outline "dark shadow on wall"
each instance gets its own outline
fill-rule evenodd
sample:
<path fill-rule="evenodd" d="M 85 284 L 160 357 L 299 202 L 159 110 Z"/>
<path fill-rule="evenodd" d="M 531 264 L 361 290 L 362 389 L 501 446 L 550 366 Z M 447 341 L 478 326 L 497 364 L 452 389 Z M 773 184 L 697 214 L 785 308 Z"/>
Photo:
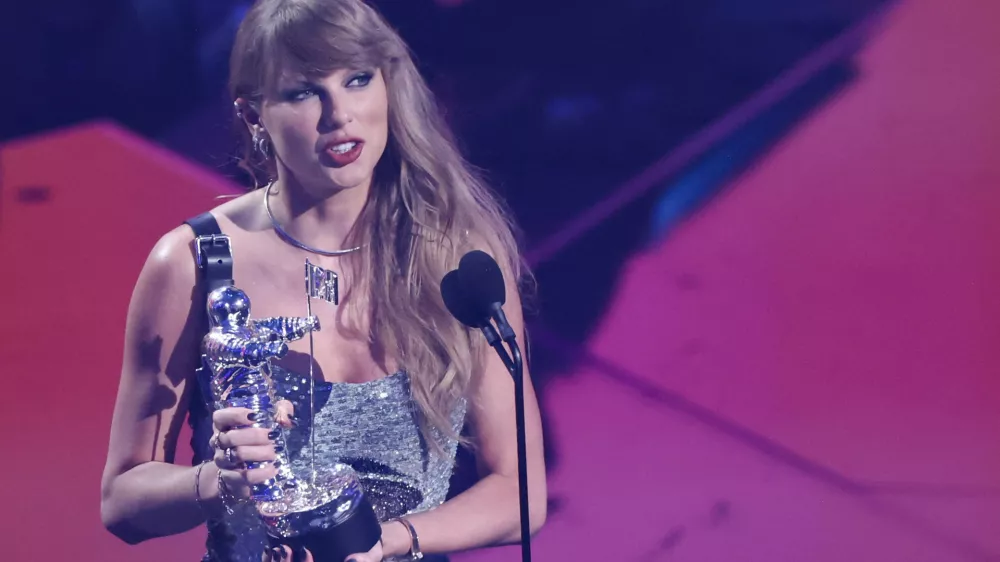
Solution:
<path fill-rule="evenodd" d="M 822 71 L 793 93 L 728 137 L 662 186 L 641 197 L 535 269 L 539 290 L 537 302 L 528 304 L 528 331 L 558 335 L 559 341 L 568 343 L 557 348 L 546 344 L 545 338 L 532 338 L 530 344 L 533 378 L 540 400 L 545 403 L 548 381 L 572 372 L 584 359 L 566 351 L 573 346 L 584 348 L 588 338 L 608 309 L 623 268 L 635 251 L 660 242 L 681 222 L 701 208 L 742 173 L 767 156 L 770 149 L 807 117 L 851 83 L 856 73 L 851 60 L 846 58 Z M 473 460 L 467 451 L 461 451 L 452 494 L 458 494 L 476 481 Z M 550 468 L 559 464 L 558 443 L 554 442 L 543 416 L 543 429 L 546 445 L 546 462 Z M 558 498 L 551 498 L 553 510 L 558 508 Z M 684 280 L 664 280 L 665 284 Z"/>
<path fill-rule="evenodd" d="M 540 288 L 539 313 L 548 328 L 577 343 L 584 343 L 606 311 L 617 285 L 621 270 L 635 251 L 660 242 L 680 223 L 705 205 L 736 178 L 766 156 L 771 148 L 791 131 L 799 123 L 849 84 L 855 75 L 851 60 L 842 60 L 821 72 L 792 94 L 725 139 L 676 176 L 665 181 L 662 187 L 650 191 L 536 268 Z M 549 369 L 563 362 L 548 363 L 543 351 L 535 358 Z"/>

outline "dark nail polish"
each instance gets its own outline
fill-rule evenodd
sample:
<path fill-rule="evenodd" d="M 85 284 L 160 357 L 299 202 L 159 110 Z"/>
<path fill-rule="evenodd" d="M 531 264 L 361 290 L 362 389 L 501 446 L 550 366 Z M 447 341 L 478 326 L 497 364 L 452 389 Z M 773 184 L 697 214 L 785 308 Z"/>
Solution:
<path fill-rule="evenodd" d="M 293 560 L 300 561 L 305 561 L 307 556 L 306 550 L 304 546 L 298 545 L 293 548 Z"/>
<path fill-rule="evenodd" d="M 247 419 L 250 421 L 256 421 L 258 417 L 258 413 L 256 412 L 251 412 L 247 415 Z"/>
<path fill-rule="evenodd" d="M 281 429 L 275 428 L 268 433 L 268 437 L 270 440 L 274 440 L 278 438 L 281 434 L 280 430 Z"/>

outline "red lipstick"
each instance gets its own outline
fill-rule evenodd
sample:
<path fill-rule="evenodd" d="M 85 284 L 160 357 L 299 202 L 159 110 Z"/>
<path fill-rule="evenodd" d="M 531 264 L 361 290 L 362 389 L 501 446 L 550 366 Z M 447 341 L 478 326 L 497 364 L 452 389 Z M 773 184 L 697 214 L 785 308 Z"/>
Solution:
<path fill-rule="evenodd" d="M 364 142 L 359 139 L 345 139 L 327 143 L 324 148 L 325 154 L 330 158 L 333 163 L 339 167 L 345 166 L 357 160 L 362 153 Z"/>

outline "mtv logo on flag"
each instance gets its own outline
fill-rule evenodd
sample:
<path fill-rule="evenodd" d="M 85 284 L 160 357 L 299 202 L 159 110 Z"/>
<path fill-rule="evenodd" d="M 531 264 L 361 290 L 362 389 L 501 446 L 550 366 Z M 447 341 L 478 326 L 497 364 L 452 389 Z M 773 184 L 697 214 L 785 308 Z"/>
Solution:
<path fill-rule="evenodd" d="M 306 289 L 307 293 L 310 298 L 318 298 L 335 305 L 339 303 L 338 282 L 338 275 L 334 272 L 313 264 L 307 260 L 305 266 L 305 273 Z"/>

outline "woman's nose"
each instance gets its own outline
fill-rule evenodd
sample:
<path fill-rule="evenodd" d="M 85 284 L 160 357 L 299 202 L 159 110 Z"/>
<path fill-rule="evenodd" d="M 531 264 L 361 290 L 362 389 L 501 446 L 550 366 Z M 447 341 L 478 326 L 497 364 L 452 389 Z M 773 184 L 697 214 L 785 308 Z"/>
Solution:
<path fill-rule="evenodd" d="M 351 113 L 343 104 L 339 104 L 331 100 L 324 109 L 323 124 L 327 127 L 334 129 L 342 128 L 353 120 Z"/>

